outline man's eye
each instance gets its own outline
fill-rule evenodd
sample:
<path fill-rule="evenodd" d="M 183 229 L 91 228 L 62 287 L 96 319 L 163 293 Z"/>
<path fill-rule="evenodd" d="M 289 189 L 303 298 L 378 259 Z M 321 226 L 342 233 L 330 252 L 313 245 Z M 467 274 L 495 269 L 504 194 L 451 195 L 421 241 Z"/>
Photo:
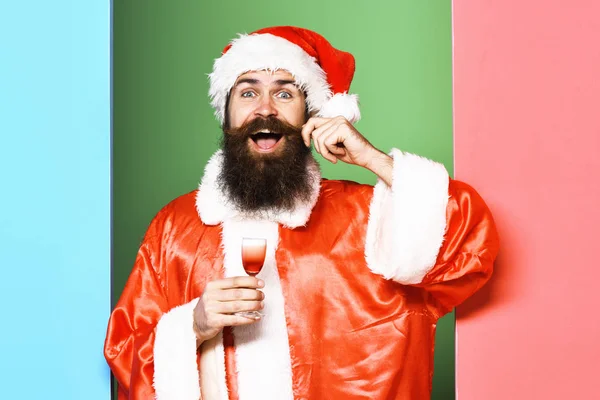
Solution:
<path fill-rule="evenodd" d="M 290 93 L 286 92 L 280 92 L 278 95 L 278 97 L 285 99 L 290 99 L 292 97 Z"/>
<path fill-rule="evenodd" d="M 243 92 L 241 95 L 241 97 L 253 97 L 254 95 L 255 94 L 251 91 L 247 91 L 249 92 Z"/>

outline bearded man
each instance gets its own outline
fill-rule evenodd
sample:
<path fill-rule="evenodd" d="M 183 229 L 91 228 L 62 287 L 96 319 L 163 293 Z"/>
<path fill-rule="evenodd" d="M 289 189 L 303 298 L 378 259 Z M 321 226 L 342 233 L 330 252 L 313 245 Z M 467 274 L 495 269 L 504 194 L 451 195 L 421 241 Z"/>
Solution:
<path fill-rule="evenodd" d="M 232 41 L 216 61 L 210 79 L 210 95 L 224 134 L 221 148 L 209 161 L 199 188 L 170 202 L 155 216 L 147 231 L 125 289 L 110 318 L 105 346 L 106 358 L 119 384 L 119 399 L 223 400 L 228 399 L 430 399 L 433 370 L 434 339 L 437 320 L 474 293 L 489 279 L 499 245 L 493 219 L 483 200 L 469 185 L 450 179 L 443 165 L 393 148 L 389 155 L 373 147 L 353 126 L 360 116 L 356 95 L 348 94 L 355 67 L 353 55 L 336 49 L 316 32 L 285 26 L 262 29 Z M 316 151 L 334 164 L 339 160 L 369 169 L 379 177 L 376 186 L 322 179 L 310 147 L 312 142 Z M 241 244 L 244 237 L 267 239 L 265 266 L 256 277 L 246 275 L 242 266 Z M 260 310 L 259 318 L 240 313 Z"/>

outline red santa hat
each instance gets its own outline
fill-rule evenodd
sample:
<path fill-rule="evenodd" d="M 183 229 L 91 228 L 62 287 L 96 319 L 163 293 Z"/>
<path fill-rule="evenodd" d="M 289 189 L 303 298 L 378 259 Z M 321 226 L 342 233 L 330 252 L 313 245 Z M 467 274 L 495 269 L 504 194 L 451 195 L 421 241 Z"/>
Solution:
<path fill-rule="evenodd" d="M 209 76 L 209 94 L 218 120 L 223 124 L 227 95 L 239 76 L 246 72 L 260 70 L 286 70 L 291 73 L 301 89 L 305 91 L 307 105 L 310 112 L 316 111 L 316 115 L 322 117 L 343 116 L 353 124 L 360 119 L 360 113 L 357 95 L 348 93 L 355 69 L 355 60 L 352 54 L 336 49 L 323 37 L 315 32 L 306 29 L 290 26 L 279 26 L 261 29 L 249 34 L 241 34 L 224 48 L 221 57 L 215 60 L 213 71 Z"/>

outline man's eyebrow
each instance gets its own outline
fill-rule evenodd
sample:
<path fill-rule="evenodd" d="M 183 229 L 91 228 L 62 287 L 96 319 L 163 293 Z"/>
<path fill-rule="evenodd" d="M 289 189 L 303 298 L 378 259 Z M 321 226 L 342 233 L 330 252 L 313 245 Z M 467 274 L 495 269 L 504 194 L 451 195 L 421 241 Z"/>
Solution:
<path fill-rule="evenodd" d="M 248 78 L 242 78 L 236 82 L 235 87 L 236 87 L 241 84 L 245 83 L 252 84 L 257 84 L 260 82 L 258 79 Z M 276 80 L 274 83 L 279 86 L 283 86 L 288 84 L 292 84 L 293 85 L 298 86 L 295 80 L 281 79 L 280 80 Z"/>
<path fill-rule="evenodd" d="M 295 86 L 298 86 L 295 80 L 282 80 L 284 79 L 275 81 L 276 84 L 280 86 L 287 85 L 287 84 L 291 84 Z"/>
<path fill-rule="evenodd" d="M 256 84 L 260 83 L 258 79 L 246 78 L 242 78 L 236 82 L 235 86 L 237 86 L 243 83 Z"/>

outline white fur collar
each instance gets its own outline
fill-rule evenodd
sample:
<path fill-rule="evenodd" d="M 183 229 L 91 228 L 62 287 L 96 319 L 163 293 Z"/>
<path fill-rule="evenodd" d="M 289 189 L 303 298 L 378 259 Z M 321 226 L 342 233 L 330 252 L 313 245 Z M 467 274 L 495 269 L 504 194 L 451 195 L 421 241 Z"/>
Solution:
<path fill-rule="evenodd" d="M 256 213 L 248 213 L 238 210 L 228 197 L 219 189 L 217 181 L 222 165 L 222 150 L 218 150 L 209 160 L 196 197 L 196 207 L 199 215 L 204 224 L 211 225 L 217 225 L 227 220 L 265 220 L 277 222 L 289 228 L 305 226 L 308 221 L 313 208 L 317 201 L 320 192 L 321 174 L 317 163 L 313 160 L 309 165 L 309 176 L 311 188 L 311 195 L 308 201 L 297 201 L 294 210 L 290 211 L 274 209 L 266 210 Z"/>

